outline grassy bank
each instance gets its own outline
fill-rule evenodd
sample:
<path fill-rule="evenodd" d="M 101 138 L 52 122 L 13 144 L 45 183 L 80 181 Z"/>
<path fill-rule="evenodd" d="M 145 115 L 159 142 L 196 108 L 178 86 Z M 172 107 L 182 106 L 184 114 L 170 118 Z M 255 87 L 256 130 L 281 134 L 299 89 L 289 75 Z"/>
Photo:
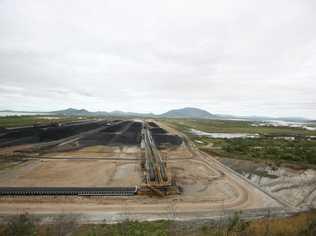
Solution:
<path fill-rule="evenodd" d="M 52 236 L 58 235 L 62 236 L 66 235 L 81 236 L 134 236 L 175 236 L 173 235 L 189 236 L 193 235 L 198 236 L 260 236 L 264 235 L 275 236 L 311 236 L 316 234 L 316 212 L 310 212 L 308 213 L 302 213 L 288 218 L 276 219 L 272 219 L 268 217 L 259 220 L 247 221 L 241 220 L 238 214 L 226 220 L 221 220 L 201 223 L 193 222 L 160 221 L 148 222 L 126 221 L 116 224 L 80 225 L 77 221 L 76 217 L 64 215 L 57 216 L 52 224 L 41 224 L 33 217 L 27 214 L 8 218 L 8 223 L 0 225 L 0 235 L 11 236 Z"/>

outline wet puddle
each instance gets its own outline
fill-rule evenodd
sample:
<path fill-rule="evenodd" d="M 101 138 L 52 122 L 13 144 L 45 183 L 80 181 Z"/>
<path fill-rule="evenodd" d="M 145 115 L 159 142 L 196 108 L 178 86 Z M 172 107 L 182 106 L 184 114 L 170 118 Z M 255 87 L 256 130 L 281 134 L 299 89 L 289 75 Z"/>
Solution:
<path fill-rule="evenodd" d="M 240 138 L 257 138 L 261 136 L 259 134 L 245 133 L 211 133 L 198 130 L 194 129 L 190 129 L 190 131 L 193 135 L 198 136 L 202 136 L 212 138 L 221 138 L 225 139 Z"/>

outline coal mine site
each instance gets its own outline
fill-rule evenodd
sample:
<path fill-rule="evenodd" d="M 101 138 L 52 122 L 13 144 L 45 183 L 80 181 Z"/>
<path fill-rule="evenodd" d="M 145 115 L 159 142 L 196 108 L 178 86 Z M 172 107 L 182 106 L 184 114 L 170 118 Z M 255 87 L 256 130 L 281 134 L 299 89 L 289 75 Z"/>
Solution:
<path fill-rule="evenodd" d="M 171 208 L 178 212 L 179 216 L 188 217 L 191 211 L 206 215 L 219 211 L 225 205 L 225 209 L 282 209 L 287 206 L 245 179 L 210 156 L 195 149 L 185 135 L 177 131 L 160 121 L 152 120 L 128 119 L 117 120 L 111 119 L 95 119 L 79 122 L 57 123 L 24 127 L 4 128 L 0 130 L 0 151 L 1 163 L 7 167 L 0 169 L 0 212 L 5 213 L 12 213 L 26 208 L 30 212 L 41 214 L 48 213 L 69 212 L 97 214 L 107 217 L 112 214 L 121 215 L 127 211 L 137 215 L 137 219 L 145 218 L 149 216 L 154 218 L 165 217 L 170 213 Z"/>
<path fill-rule="evenodd" d="M 38 160 L 43 159 L 57 162 L 68 161 L 72 158 L 66 155 L 72 152 L 76 152 L 76 155 L 81 154 L 81 161 L 88 161 L 90 157 L 85 155 L 87 151 L 97 147 L 107 147 L 112 150 L 116 147 L 134 150 L 135 159 L 141 160 L 140 166 L 144 172 L 148 172 L 151 176 L 151 180 L 156 180 L 159 186 L 155 189 L 146 181 L 142 181 L 139 179 L 146 179 L 145 175 L 141 176 L 138 172 L 138 182 L 132 181 L 122 181 L 118 186 L 125 182 L 127 186 L 140 185 L 138 192 L 157 194 L 161 196 L 166 195 L 171 187 L 171 180 L 167 176 L 163 177 L 166 183 L 159 183 L 161 175 L 160 171 L 166 173 L 166 163 L 160 156 L 157 148 L 175 146 L 181 145 L 182 140 L 179 136 L 171 134 L 166 131 L 153 122 L 148 123 L 141 121 L 125 120 L 103 121 L 105 120 L 64 124 L 57 124 L 9 129 L 3 131 L 0 138 L 1 145 L 4 149 L 12 147 L 12 157 L 16 152 L 22 160 L 27 159 Z M 27 177 L 22 180 L 21 186 L 18 180 L 15 184 L 23 188 L 15 189 L 3 187 L 0 191 L 0 194 L 7 195 L 33 195 L 39 195 L 39 188 L 47 187 L 47 182 L 39 184 L 35 186 L 22 186 L 22 183 L 26 181 Z M 58 164 L 56 163 L 45 163 L 38 167 L 38 173 L 48 169 L 50 164 Z M 113 191 L 113 184 L 109 183 L 110 191 L 115 195 L 127 195 L 118 188 L 117 192 Z M 108 159 L 116 162 L 122 159 L 115 156 Z M 65 181 L 60 183 L 61 187 L 66 187 L 67 182 L 65 177 Z M 88 184 L 97 186 L 102 184 L 98 182 Z M 71 182 L 69 187 L 71 192 L 73 192 L 73 187 Z M 125 163 L 127 169 L 133 164 Z M 124 174 L 123 168 L 117 175 Z M 37 178 L 30 173 L 30 179 Z M 148 139 L 152 140 L 147 143 L 143 140 Z M 67 156 L 65 158 L 57 157 L 61 155 Z M 54 157 L 50 153 L 59 154 Z M 44 195 L 48 195 L 48 192 L 43 191 Z M 78 185 L 83 186 L 78 179 Z M 58 187 L 57 183 L 51 187 Z M 104 189 L 108 187 L 104 182 Z M 174 183 L 172 188 L 177 189 Z M 24 149 L 24 145 L 30 145 Z M 59 172 L 56 169 L 50 171 Z M 122 150 L 121 157 L 125 151 Z M 56 179 L 50 182 L 57 182 Z M 50 172 L 45 172 L 46 176 Z M 74 166 L 81 165 L 76 163 Z M 122 158 L 123 161 L 128 158 Z M 73 178 L 72 182 L 76 182 Z M 96 195 L 93 191 L 92 195 Z M 66 189 L 63 189 L 64 194 Z M 68 192 L 67 195 L 72 195 Z M 99 155 L 95 153 L 94 156 Z M 108 193 L 105 195 L 112 195 Z"/>

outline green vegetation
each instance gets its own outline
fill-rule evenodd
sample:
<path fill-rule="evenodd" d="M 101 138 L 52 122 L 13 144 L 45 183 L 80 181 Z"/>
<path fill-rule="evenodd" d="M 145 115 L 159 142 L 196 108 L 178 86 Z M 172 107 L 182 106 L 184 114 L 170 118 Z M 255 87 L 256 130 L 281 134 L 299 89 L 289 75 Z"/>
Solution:
<path fill-rule="evenodd" d="M 257 127 L 251 126 L 252 122 L 242 121 L 203 120 L 181 119 L 166 119 L 162 120 L 187 135 L 202 151 L 222 157 L 252 160 L 268 160 L 276 163 L 287 162 L 292 162 L 300 164 L 311 164 L 316 165 L 316 140 L 309 140 L 304 137 L 309 136 L 316 136 L 316 131 L 309 131 L 301 128 L 279 127 Z M 212 132 L 247 133 L 256 133 L 261 134 L 261 138 L 246 138 L 224 139 L 219 139 L 204 137 L 199 137 L 193 136 L 190 132 L 191 127 L 192 128 L 207 132 Z M 276 139 L 277 136 L 298 136 L 295 140 Z M 264 135 L 270 135 L 268 137 Z"/>
<path fill-rule="evenodd" d="M 271 160 L 277 162 L 286 161 L 295 162 L 305 164 L 316 164 L 316 140 L 306 141 L 308 140 L 297 140 L 293 141 L 283 140 L 275 140 L 271 138 L 245 139 L 239 138 L 237 139 L 227 139 L 223 140 L 213 139 L 209 139 L 207 143 L 212 143 L 214 144 L 212 148 L 206 148 L 200 145 L 200 147 L 203 151 L 214 153 L 220 156 L 231 158 L 254 160 L 259 159 L 264 160 L 262 159 Z"/>
<path fill-rule="evenodd" d="M 149 236 L 165 236 L 170 235 L 170 222 L 168 221 L 141 222 L 134 221 L 127 221 L 129 220 L 116 224 L 108 225 L 110 224 L 96 225 L 91 228 L 91 224 L 81 228 L 81 230 L 78 236 L 96 236 L 100 235 L 117 236 L 144 236 L 148 235 Z"/>
<path fill-rule="evenodd" d="M 239 213 L 235 213 L 235 215 L 227 219 L 222 218 L 215 222 L 202 222 L 204 223 L 190 222 L 160 221 L 146 222 L 126 221 L 116 224 L 79 225 L 76 217 L 69 215 L 58 216 L 52 224 L 40 224 L 39 220 L 27 214 L 8 218 L 8 223 L 0 225 L 0 235 L 9 236 L 62 236 L 66 235 L 79 236 L 175 236 L 173 235 L 189 236 L 193 235 L 198 236 L 259 236 L 263 235 L 276 236 L 311 236 L 316 234 L 316 212 L 310 212 L 308 213 L 302 213 L 288 218 L 276 219 L 270 218 L 269 214 L 264 218 L 259 220 L 247 221 L 242 220 Z"/>
<path fill-rule="evenodd" d="M 8 236 L 27 236 L 25 235 L 31 236 L 35 236 L 37 235 L 37 231 L 36 226 L 32 217 L 27 214 L 21 214 L 23 215 L 14 216 L 9 220 L 7 225 L 4 228 L 2 234 Z"/>
<path fill-rule="evenodd" d="M 61 117 L 51 116 L 7 116 L 5 117 L 0 117 L 0 127 L 6 127 L 4 128 L 10 127 L 14 127 L 27 126 L 37 124 L 48 124 L 56 122 L 67 122 L 76 121 L 80 120 L 79 117 L 67 117 L 59 116 Z"/>

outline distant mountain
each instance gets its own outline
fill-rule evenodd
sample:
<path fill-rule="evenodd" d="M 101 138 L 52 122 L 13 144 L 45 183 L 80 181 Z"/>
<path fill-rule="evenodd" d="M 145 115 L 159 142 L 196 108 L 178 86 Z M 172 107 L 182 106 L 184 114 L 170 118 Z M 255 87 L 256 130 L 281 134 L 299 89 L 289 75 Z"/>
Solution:
<path fill-rule="evenodd" d="M 167 112 L 160 115 L 160 116 L 164 117 L 173 118 L 198 118 L 209 119 L 217 117 L 207 111 L 201 109 L 190 107 L 185 107 L 187 108 L 177 109 L 171 110 Z"/>
<path fill-rule="evenodd" d="M 121 116 L 136 117 L 155 117 L 156 115 L 152 113 L 137 113 L 131 112 L 117 111 L 113 111 L 109 113 L 109 115 L 114 116 Z"/>
<path fill-rule="evenodd" d="M 135 113 L 131 112 L 115 111 L 110 112 L 102 111 L 91 112 L 87 110 L 83 109 L 80 109 L 68 108 L 69 109 L 54 111 L 49 114 L 68 116 L 109 116 L 128 117 L 151 117 L 155 116 L 154 114 L 150 113 Z"/>
<path fill-rule="evenodd" d="M 75 116 L 93 116 L 98 117 L 105 116 L 126 117 L 137 118 L 135 117 L 157 118 L 161 117 L 170 118 L 184 118 L 209 119 L 232 120 L 236 120 L 259 121 L 275 121 L 300 122 L 307 122 L 311 120 L 300 117 L 276 117 L 254 116 L 239 116 L 220 114 L 213 114 L 201 109 L 190 107 L 179 109 L 174 109 L 160 115 L 156 115 L 152 113 L 139 113 L 119 111 L 114 111 L 110 112 L 102 111 L 91 112 L 87 110 L 83 109 L 68 108 L 68 109 L 61 110 L 49 112 L 20 111 L 6 110 L 0 110 L 0 117 L 2 113 L 12 113 L 12 115 L 36 115 L 36 113 L 39 115 L 52 115 Z M 13 114 L 18 113 L 20 114 Z"/>
<path fill-rule="evenodd" d="M 176 118 L 193 118 L 210 119 L 231 120 L 236 120 L 257 121 L 271 121 L 271 120 L 275 121 L 277 120 L 291 122 L 306 122 L 309 120 L 308 119 L 300 117 L 277 117 L 255 116 L 237 116 L 233 115 L 217 114 L 213 114 L 208 112 L 208 111 L 196 108 L 188 107 L 186 108 L 171 110 L 167 112 L 160 115 L 161 117 Z"/>
<path fill-rule="evenodd" d="M 57 115 L 72 116 L 88 116 L 94 114 L 84 109 L 80 109 L 68 108 L 69 109 L 54 111 L 50 113 Z"/>
<path fill-rule="evenodd" d="M 10 110 L 1 110 L 0 112 L 14 112 L 16 111 Z"/>

